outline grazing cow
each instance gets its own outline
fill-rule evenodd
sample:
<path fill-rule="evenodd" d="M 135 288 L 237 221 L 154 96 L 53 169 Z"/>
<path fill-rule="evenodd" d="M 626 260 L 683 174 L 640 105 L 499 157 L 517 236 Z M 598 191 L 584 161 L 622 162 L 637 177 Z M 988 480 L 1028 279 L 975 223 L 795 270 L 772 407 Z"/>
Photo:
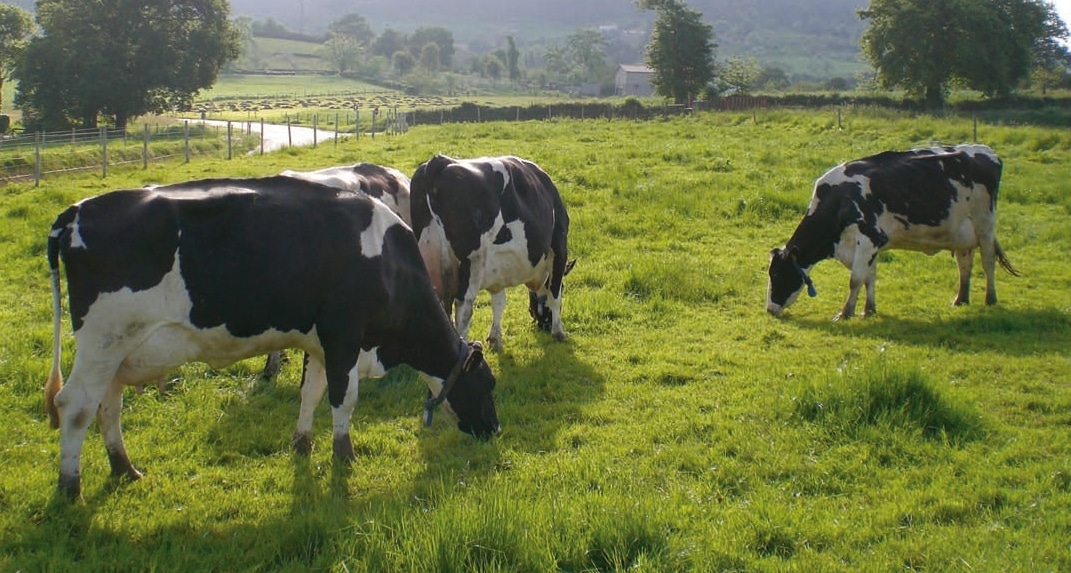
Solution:
<path fill-rule="evenodd" d="M 154 381 L 182 363 L 197 360 L 219 368 L 237 360 L 285 348 L 304 349 L 309 361 L 294 441 L 299 454 L 311 449 L 312 415 L 326 388 L 332 409 L 335 457 L 346 462 L 354 458 L 349 430 L 359 379 L 381 375 L 402 362 L 416 369 L 435 397 L 427 401 L 425 417 L 441 402 L 463 431 L 481 438 L 500 432 L 493 397 L 495 379 L 479 348 L 460 339 L 435 295 L 411 230 L 383 204 L 364 195 L 280 175 L 261 179 L 216 179 L 145 189 L 116 191 L 79 202 L 60 214 L 51 228 L 46 251 L 52 275 L 54 314 L 54 355 L 52 371 L 45 388 L 45 402 L 53 426 L 61 429 L 60 491 L 76 497 L 80 492 L 80 456 L 87 429 L 95 414 L 114 475 L 141 477 L 128 458 L 119 428 L 123 386 Z M 78 349 L 68 383 L 63 387 L 60 370 L 60 257 L 66 270 L 71 318 Z"/>
<path fill-rule="evenodd" d="M 997 261 L 1008 272 L 1017 276 L 996 239 L 996 200 L 1003 165 L 992 149 L 983 145 L 962 145 L 900 152 L 891 151 L 841 164 L 824 174 L 816 182 L 808 210 L 785 247 L 771 251 L 767 311 L 776 316 L 795 301 L 805 284 L 811 297 L 816 293 L 808 272 L 817 263 L 832 256 L 850 269 L 850 291 L 845 305 L 833 320 L 852 318 L 861 287 L 866 286 L 865 317 L 876 312 L 875 295 L 877 253 L 891 248 L 921 251 L 931 255 L 946 249 L 952 252 L 959 266 L 960 282 L 954 305 L 967 304 L 974 249 L 979 248 L 987 281 L 986 304 L 997 303 L 994 276 Z"/>
<path fill-rule="evenodd" d="M 336 166 L 313 171 L 301 171 L 285 170 L 280 175 L 294 177 L 340 189 L 363 193 L 384 203 L 407 224 L 411 226 L 409 190 L 410 181 L 408 177 L 397 169 L 368 163 L 357 163 L 351 166 Z M 261 375 L 265 380 L 273 379 L 281 367 L 282 351 L 269 354 Z"/>
<path fill-rule="evenodd" d="M 506 302 L 505 288 L 525 283 L 531 291 L 530 312 L 543 316 L 542 303 L 550 310 L 549 329 L 556 340 L 566 337 L 561 318 L 563 279 L 567 267 L 569 218 L 557 188 L 546 173 L 533 162 L 510 156 L 473 159 L 456 159 L 438 155 L 418 167 L 412 179 L 411 198 L 413 228 L 434 286 L 448 312 L 456 306 L 455 321 L 459 335 L 467 338 L 475 299 L 480 290 L 491 292 L 493 318 L 488 340 L 496 351 L 502 348 L 501 316 Z"/>

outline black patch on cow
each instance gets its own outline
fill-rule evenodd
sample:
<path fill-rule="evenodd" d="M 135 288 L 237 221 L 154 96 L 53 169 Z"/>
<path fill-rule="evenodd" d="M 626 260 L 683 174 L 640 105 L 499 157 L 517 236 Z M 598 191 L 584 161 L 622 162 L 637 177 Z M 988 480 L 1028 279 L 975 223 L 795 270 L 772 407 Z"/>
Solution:
<path fill-rule="evenodd" d="M 494 240 L 494 244 L 500 245 L 508 243 L 512 239 L 513 235 L 508 226 L 503 226 L 500 230 Z"/>
<path fill-rule="evenodd" d="M 178 240 L 177 225 L 167 202 L 154 200 L 154 191 L 132 190 L 120 193 L 109 193 L 72 207 L 76 227 L 64 229 L 59 236 L 62 257 L 67 271 L 69 283 L 82 285 L 77 289 L 68 289 L 73 328 L 78 331 L 90 307 L 102 293 L 111 293 L 127 288 L 135 292 L 145 290 L 157 285 L 172 268 Z M 75 232 L 83 247 L 71 246 Z M 61 218 L 53 228 L 63 227 Z"/>

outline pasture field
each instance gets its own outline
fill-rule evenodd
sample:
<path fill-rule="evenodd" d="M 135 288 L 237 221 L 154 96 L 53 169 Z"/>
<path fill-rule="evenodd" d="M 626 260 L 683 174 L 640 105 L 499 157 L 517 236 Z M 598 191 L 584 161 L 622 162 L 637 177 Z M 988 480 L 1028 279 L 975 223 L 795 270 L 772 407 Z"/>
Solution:
<path fill-rule="evenodd" d="M 765 313 L 767 252 L 787 241 L 807 205 L 814 179 L 839 162 L 883 150 L 974 140 L 971 121 L 877 111 L 850 112 L 838 130 L 835 112 L 772 111 L 755 114 L 707 114 L 649 122 L 592 120 L 419 126 L 402 135 L 233 159 L 127 171 L 106 180 L 89 176 L 0 188 L 0 502 L 0 570 L 5 571 L 839 571 L 1066 571 L 1071 569 L 1071 228 L 1071 131 L 1027 126 L 978 125 L 978 140 L 992 146 L 1006 161 L 997 228 L 1002 246 L 1023 276 L 998 275 L 999 306 L 985 307 L 980 263 L 975 265 L 974 306 L 952 308 L 958 274 L 952 257 L 897 251 L 880 256 L 877 317 L 832 323 L 847 294 L 848 270 L 829 260 L 813 269 L 818 298 L 800 300 L 779 320 Z M 83 456 L 84 499 L 71 503 L 55 497 L 59 435 L 48 427 L 41 392 L 51 362 L 51 303 L 44 241 L 53 218 L 71 202 L 115 188 L 227 175 L 248 176 L 370 160 L 410 172 L 436 152 L 459 156 L 514 154 L 536 160 L 555 178 L 571 214 L 571 254 L 579 260 L 566 282 L 564 317 L 568 340 L 558 344 L 532 326 L 523 287 L 511 289 L 504 319 L 505 351 L 489 355 L 504 434 L 484 443 L 462 435 L 440 415 L 430 429 L 420 423 L 424 389 L 408 370 L 363 383 L 352 430 L 358 461 L 348 469 L 332 463 L 328 407 L 317 410 L 314 453 L 306 460 L 289 451 L 299 400 L 300 359 L 296 355 L 273 384 L 256 382 L 262 359 L 253 358 L 219 371 L 195 363 L 174 373 L 166 393 L 127 391 L 123 418 L 128 451 L 145 477 L 137 482 L 111 481 L 100 434 L 91 428 Z M 485 293 L 472 326 L 473 337 L 485 335 L 491 318 Z M 69 373 L 75 350 L 68 317 L 64 317 L 63 371 Z"/>

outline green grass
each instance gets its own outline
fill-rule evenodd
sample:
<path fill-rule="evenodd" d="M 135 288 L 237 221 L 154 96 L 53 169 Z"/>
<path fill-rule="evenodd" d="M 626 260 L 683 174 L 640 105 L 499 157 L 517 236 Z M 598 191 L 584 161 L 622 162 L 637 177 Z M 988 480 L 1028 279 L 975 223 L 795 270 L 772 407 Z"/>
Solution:
<path fill-rule="evenodd" d="M 981 124 L 978 136 L 1006 160 L 997 227 L 1002 246 L 1024 276 L 998 275 L 1000 306 L 950 307 L 958 279 L 953 258 L 898 251 L 882 255 L 876 317 L 832 324 L 847 292 L 847 270 L 831 260 L 813 269 L 820 296 L 798 302 L 779 320 L 764 312 L 767 252 L 787 240 L 805 208 L 814 179 L 838 162 L 886 149 L 972 140 L 971 121 L 873 111 L 847 112 L 838 130 L 834 111 L 711 115 L 641 123 L 602 120 L 418 126 L 402 136 L 369 138 L 260 156 L 124 170 L 105 180 L 90 175 L 0 190 L 0 409 L 0 570 L 407 571 L 847 571 L 904 570 L 1055 571 L 1071 569 L 1071 314 L 1070 225 L 1071 134 L 1064 130 Z M 53 217 L 71 202 L 115 188 L 223 175 L 255 175 L 368 160 L 410 171 L 437 151 L 458 156 L 516 154 L 538 161 L 555 179 L 571 212 L 570 247 L 578 262 L 567 280 L 563 311 L 569 340 L 557 344 L 529 323 L 523 289 L 511 289 L 504 319 L 505 351 L 488 356 L 499 381 L 496 396 L 505 434 L 486 443 L 474 442 L 439 419 L 429 430 L 420 426 L 422 387 L 409 371 L 364 383 L 353 424 L 358 462 L 346 470 L 331 461 L 329 411 L 322 405 L 315 424 L 316 449 L 308 460 L 294 456 L 287 445 L 297 415 L 299 360 L 291 360 L 273 386 L 255 386 L 260 358 L 220 370 L 190 364 L 174 374 L 168 393 L 128 391 L 123 419 L 128 450 L 145 477 L 136 483 L 111 481 L 99 433 L 90 430 L 83 457 L 84 500 L 71 504 L 53 497 L 58 468 L 58 434 L 48 429 L 40 395 L 51 357 L 51 310 L 43 241 Z M 482 338 L 490 323 L 488 298 L 481 296 L 472 334 Z M 68 373 L 75 350 L 66 321 L 63 360 Z M 974 301 L 983 301 L 981 267 L 976 266 Z"/>

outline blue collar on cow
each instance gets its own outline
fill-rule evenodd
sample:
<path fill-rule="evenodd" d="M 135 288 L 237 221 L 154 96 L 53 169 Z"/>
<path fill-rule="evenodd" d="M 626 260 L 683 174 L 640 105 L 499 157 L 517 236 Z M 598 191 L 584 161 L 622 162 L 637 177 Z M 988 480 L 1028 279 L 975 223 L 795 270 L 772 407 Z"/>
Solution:
<path fill-rule="evenodd" d="M 459 354 L 459 358 L 457 363 L 453 368 L 444 382 L 438 397 L 431 397 L 429 392 L 429 396 L 425 403 L 424 410 L 424 418 L 425 426 L 430 426 L 432 422 L 433 410 L 444 401 L 458 378 L 469 356 L 469 347 L 464 339 L 460 339 Z"/>
<path fill-rule="evenodd" d="M 793 259 L 792 263 L 806 285 L 809 298 L 810 297 L 816 297 L 817 292 L 811 279 L 805 270 L 800 266 L 798 262 Z"/>

